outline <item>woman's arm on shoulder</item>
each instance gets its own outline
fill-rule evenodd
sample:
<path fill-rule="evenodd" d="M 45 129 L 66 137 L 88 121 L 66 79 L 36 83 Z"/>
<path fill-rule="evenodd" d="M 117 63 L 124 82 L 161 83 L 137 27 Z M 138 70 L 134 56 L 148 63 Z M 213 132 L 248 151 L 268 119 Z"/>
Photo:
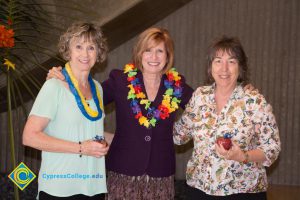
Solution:
<path fill-rule="evenodd" d="M 56 67 L 53 67 L 48 71 L 47 75 L 46 80 L 48 80 L 52 78 L 54 78 L 64 81 L 65 79 L 64 75 L 62 73 L 62 67 L 60 66 Z"/>

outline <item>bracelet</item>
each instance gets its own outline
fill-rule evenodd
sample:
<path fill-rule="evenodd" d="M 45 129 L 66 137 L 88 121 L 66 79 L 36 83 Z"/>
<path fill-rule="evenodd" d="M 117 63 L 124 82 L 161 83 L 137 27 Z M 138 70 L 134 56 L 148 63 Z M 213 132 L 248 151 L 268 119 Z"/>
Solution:
<path fill-rule="evenodd" d="M 249 161 L 249 155 L 247 151 L 243 151 L 245 156 L 245 158 L 242 162 L 243 164 L 247 164 Z"/>
<path fill-rule="evenodd" d="M 82 157 L 82 148 L 81 144 L 82 144 L 80 140 L 79 143 L 79 155 L 80 153 L 79 157 Z"/>

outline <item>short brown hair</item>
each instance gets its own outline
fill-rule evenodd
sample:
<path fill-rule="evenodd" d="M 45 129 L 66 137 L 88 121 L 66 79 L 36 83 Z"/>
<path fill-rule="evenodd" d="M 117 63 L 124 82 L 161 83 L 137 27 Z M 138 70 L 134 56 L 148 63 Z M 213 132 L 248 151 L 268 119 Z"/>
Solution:
<path fill-rule="evenodd" d="M 218 52 L 225 52 L 237 59 L 239 68 L 239 75 L 237 81 L 243 85 L 247 84 L 249 80 L 248 63 L 248 59 L 241 44 L 239 39 L 235 37 L 231 37 L 223 36 L 222 37 L 214 41 L 210 47 L 209 47 L 207 55 L 207 63 L 206 70 L 207 74 L 206 81 L 207 84 L 211 84 L 215 82 L 212 76 L 212 63 Z"/>
<path fill-rule="evenodd" d="M 61 35 L 58 45 L 58 50 L 62 57 L 66 60 L 70 60 L 70 41 L 75 38 L 81 38 L 83 37 L 85 41 L 89 41 L 93 42 L 96 46 L 97 54 L 97 62 L 102 62 L 106 59 L 108 51 L 106 40 L 100 27 L 100 26 L 97 25 L 93 23 L 83 22 L 75 22 L 68 28 L 66 32 Z"/>
<path fill-rule="evenodd" d="M 154 44 L 159 44 L 160 42 L 164 42 L 167 53 L 167 63 L 163 70 L 163 72 L 165 72 L 172 68 L 174 61 L 174 46 L 173 41 L 169 33 L 166 29 L 152 27 L 154 28 L 149 28 L 147 29 L 139 35 L 138 39 L 133 49 L 133 54 L 132 59 L 133 63 L 138 69 L 142 70 L 142 55 L 149 46 L 150 42 L 154 42 Z"/>

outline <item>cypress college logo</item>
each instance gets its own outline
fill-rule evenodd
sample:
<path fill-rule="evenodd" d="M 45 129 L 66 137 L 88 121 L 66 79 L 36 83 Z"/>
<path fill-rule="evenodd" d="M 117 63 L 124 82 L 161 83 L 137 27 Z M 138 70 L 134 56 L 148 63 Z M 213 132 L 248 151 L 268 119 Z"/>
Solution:
<path fill-rule="evenodd" d="M 36 177 L 36 175 L 22 162 L 7 176 L 22 190 L 24 190 Z"/>

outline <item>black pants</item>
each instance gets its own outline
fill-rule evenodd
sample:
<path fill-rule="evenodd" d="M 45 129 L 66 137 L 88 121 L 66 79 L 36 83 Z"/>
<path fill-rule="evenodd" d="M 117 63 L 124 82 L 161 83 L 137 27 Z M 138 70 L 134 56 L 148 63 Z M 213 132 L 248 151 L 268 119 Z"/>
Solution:
<path fill-rule="evenodd" d="M 58 197 L 50 195 L 49 194 L 42 191 L 40 191 L 39 194 L 39 200 L 104 200 L 104 194 L 100 194 L 93 196 L 89 197 L 91 196 L 81 195 L 83 194 L 74 195 L 67 197 Z"/>
<path fill-rule="evenodd" d="M 188 186 L 187 195 L 187 200 L 267 200 L 267 196 L 266 192 L 254 193 L 242 193 L 225 196 L 215 196 L 209 195 L 196 188 L 191 188 L 193 187 Z"/>

